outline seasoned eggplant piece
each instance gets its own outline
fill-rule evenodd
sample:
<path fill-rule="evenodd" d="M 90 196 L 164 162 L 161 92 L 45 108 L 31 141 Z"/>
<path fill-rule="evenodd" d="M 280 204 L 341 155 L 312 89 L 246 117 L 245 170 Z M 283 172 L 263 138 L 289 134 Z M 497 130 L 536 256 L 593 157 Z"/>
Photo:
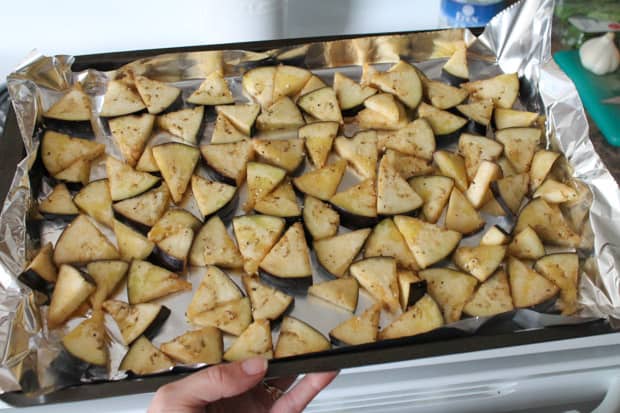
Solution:
<path fill-rule="evenodd" d="M 506 246 L 497 245 L 495 246 L 481 245 L 474 247 L 462 247 L 458 248 L 453 255 L 453 261 L 459 268 L 467 272 L 477 278 L 480 282 L 484 282 L 489 277 L 490 277 L 501 264 L 506 254 Z"/>
<path fill-rule="evenodd" d="M 387 149 L 383 157 L 389 165 L 396 170 L 403 179 L 408 179 L 412 177 L 430 174 L 435 170 L 428 160 L 413 156 L 403 154 L 397 151 L 391 149 Z"/>
<path fill-rule="evenodd" d="M 92 262 L 87 265 L 87 273 L 93 278 L 96 283 L 97 287 L 96 291 L 90 296 L 90 301 L 94 310 L 100 309 L 102 304 L 116 289 L 125 276 L 129 267 L 127 263 L 123 261 L 113 260 L 108 260 L 104 261 L 100 261 Z"/>
<path fill-rule="evenodd" d="M 464 158 L 457 154 L 443 150 L 439 150 L 434 153 L 433 158 L 438 167 L 442 175 L 453 179 L 455 186 L 461 191 L 466 191 L 468 187 L 468 181 Z"/>
<path fill-rule="evenodd" d="M 367 309 L 358 316 L 354 316 L 340 324 L 329 332 L 330 340 L 336 345 L 356 345 L 375 342 L 377 340 L 381 310 L 381 303 L 376 303 Z"/>
<path fill-rule="evenodd" d="M 155 116 L 150 114 L 144 114 L 140 115 L 129 115 L 108 120 L 110 131 L 116 144 L 120 150 L 124 160 L 132 167 L 135 167 L 142 154 L 146 143 L 151 135 L 155 121 Z"/>
<path fill-rule="evenodd" d="M 240 141 L 248 137 L 248 136 L 243 133 L 236 128 L 226 117 L 220 114 L 216 119 L 210 141 L 211 144 L 232 143 Z"/>
<path fill-rule="evenodd" d="M 399 130 L 405 127 L 409 121 L 404 106 L 399 102 L 392 99 L 391 103 L 395 105 L 398 111 L 398 117 L 396 121 L 392 120 L 392 118 L 387 117 L 381 112 L 366 108 L 357 113 L 356 118 L 358 124 L 358 128 L 362 130 L 368 130 L 372 129 L 381 130 L 387 130 L 394 131 Z"/>
<path fill-rule="evenodd" d="M 173 208 L 166 211 L 164 214 L 151 229 L 148 233 L 148 239 L 154 242 L 158 242 L 171 235 L 177 233 L 180 229 L 189 228 L 195 232 L 199 230 L 202 222 L 189 212 L 183 209 Z"/>
<path fill-rule="evenodd" d="M 405 311 L 423 297 L 427 292 L 427 285 L 426 281 L 421 279 L 411 270 L 397 270 L 397 279 L 399 287 L 399 298 L 402 310 Z"/>
<path fill-rule="evenodd" d="M 209 180 L 194 174 L 191 179 L 191 186 L 194 197 L 200 211 L 203 216 L 208 217 L 215 213 L 228 210 L 231 205 L 235 203 L 235 199 L 237 191 L 236 187 L 214 181 Z"/>
<path fill-rule="evenodd" d="M 528 260 L 537 259 L 545 255 L 545 249 L 543 244 L 534 230 L 528 226 L 518 233 L 516 235 L 508 247 L 508 252 L 510 255 L 520 259 Z"/>
<path fill-rule="evenodd" d="M 377 195 L 374 180 L 370 179 L 366 179 L 359 184 L 337 193 L 329 199 L 331 203 L 339 213 L 341 218 L 341 224 L 346 227 L 354 229 L 374 225 L 377 220 Z"/>
<path fill-rule="evenodd" d="M 97 221 L 109 227 L 113 226 L 114 217 L 112 207 L 112 201 L 107 179 L 102 179 L 91 182 L 82 189 L 74 196 L 73 201 L 80 209 Z"/>
<path fill-rule="evenodd" d="M 156 264 L 160 265 L 165 268 L 177 272 L 183 272 L 186 270 L 188 257 L 192 244 L 194 233 L 191 228 L 182 228 L 175 233 L 157 242 L 153 254 L 153 258 Z"/>
<path fill-rule="evenodd" d="M 126 83 L 120 80 L 112 80 L 107 83 L 107 88 L 103 100 L 103 105 L 101 109 L 100 116 L 105 117 L 114 117 L 126 115 L 141 111 L 146 108 L 146 107 L 139 94 L 131 87 Z"/>
<path fill-rule="evenodd" d="M 263 66 L 247 71 L 242 78 L 242 86 L 244 91 L 255 101 L 263 107 L 269 106 L 273 100 L 276 69 L 274 66 Z"/>
<path fill-rule="evenodd" d="M 308 80 L 301 90 L 295 96 L 297 101 L 299 97 L 319 89 L 327 86 L 318 76 L 312 75 Z"/>
<path fill-rule="evenodd" d="M 116 218 L 133 226 L 144 233 L 148 232 L 148 229 L 157 223 L 168 207 L 170 196 L 166 185 L 163 184 L 158 187 L 136 197 L 130 198 L 113 204 L 114 214 Z"/>
<path fill-rule="evenodd" d="M 196 317 L 201 313 L 212 310 L 217 306 L 224 303 L 242 298 L 243 294 L 237 285 L 221 270 L 214 266 L 208 266 L 198 288 L 194 294 L 186 312 L 187 318 L 193 322 Z"/>
<path fill-rule="evenodd" d="M 252 142 L 247 139 L 241 141 L 232 143 L 203 145 L 200 149 L 203 156 L 207 164 L 228 183 L 236 184 L 238 186 L 242 184 L 245 179 L 247 162 L 254 158 L 254 151 Z"/>
<path fill-rule="evenodd" d="M 325 164 L 332 147 L 333 142 L 338 133 L 339 125 L 337 122 L 316 122 L 299 128 L 298 133 L 298 138 L 304 140 L 309 159 L 316 168 L 322 168 Z"/>
<path fill-rule="evenodd" d="M 299 109 L 293 101 L 289 97 L 283 96 L 276 100 L 270 105 L 264 109 L 256 119 L 256 128 L 260 131 L 266 131 L 285 130 L 296 129 L 305 124 L 303 117 Z"/>
<path fill-rule="evenodd" d="M 197 144 L 197 136 L 202 123 L 204 112 L 204 106 L 197 106 L 193 108 L 187 108 L 157 116 L 157 125 L 159 128 L 192 144 Z"/>
<path fill-rule="evenodd" d="M 380 161 L 377 183 L 377 212 L 382 215 L 409 214 L 421 207 L 423 203 L 422 199 L 408 183 L 399 174 L 388 162 L 385 157 Z"/>
<path fill-rule="evenodd" d="M 329 350 L 331 347 L 330 342 L 318 331 L 305 322 L 295 318 L 287 316 L 283 320 L 280 328 L 280 332 L 274 354 L 275 358 L 281 358 L 310 353 Z"/>
<path fill-rule="evenodd" d="M 454 186 L 454 181 L 452 178 L 436 175 L 438 176 L 425 176 L 412 178 L 408 181 L 411 186 L 423 200 L 423 213 L 426 220 L 431 223 L 436 223 L 441 215 L 444 208 L 448 202 L 451 193 Z"/>
<path fill-rule="evenodd" d="M 470 97 L 475 100 L 486 99 L 491 99 L 496 107 L 508 109 L 512 107 L 516 100 L 519 93 L 519 80 L 516 72 L 508 74 L 502 74 L 491 78 L 469 82 L 461 84 L 461 87 L 465 89 L 470 93 Z"/>
<path fill-rule="evenodd" d="M 46 198 L 39 202 L 38 210 L 44 217 L 52 219 L 57 218 L 68 220 L 72 220 L 79 214 L 79 210 L 74 203 L 71 195 L 65 184 L 57 184 Z"/>
<path fill-rule="evenodd" d="M 427 294 L 419 300 L 407 311 L 403 313 L 389 325 L 380 331 L 379 336 L 380 340 L 392 339 L 416 335 L 428 332 L 444 325 L 444 322 L 441 310 L 435 301 L 430 295 Z"/>
<path fill-rule="evenodd" d="M 447 61 L 442 68 L 442 77 L 443 77 L 452 84 L 456 86 L 461 84 L 469 79 L 469 71 L 467 61 L 467 48 L 464 46 L 456 49 L 452 55 Z"/>
<path fill-rule="evenodd" d="M 19 277 L 19 280 L 31 288 L 44 292 L 46 292 L 57 279 L 57 268 L 53 261 L 53 247 L 51 243 L 47 243 L 42 247 Z"/>
<path fill-rule="evenodd" d="M 336 306 L 354 313 L 358 302 L 358 283 L 355 278 L 347 277 L 348 278 L 343 278 L 324 282 L 312 285 L 308 290 L 308 294 L 321 299 Z"/>
<path fill-rule="evenodd" d="M 577 191 L 569 186 L 549 178 L 548 178 L 538 188 L 533 194 L 533 198 L 541 198 L 550 203 L 562 203 L 571 201 L 577 198 Z"/>
<path fill-rule="evenodd" d="M 341 110 L 347 114 L 354 114 L 359 110 L 366 99 L 377 93 L 377 90 L 371 87 L 367 86 L 364 87 L 354 81 L 341 73 L 337 72 L 334 75 L 333 84 L 333 88 L 336 94 Z"/>
<path fill-rule="evenodd" d="M 80 360 L 92 365 L 99 366 L 106 366 L 109 360 L 107 344 L 107 339 L 105 330 L 103 313 L 100 311 L 95 311 L 91 317 L 83 321 L 75 328 L 62 338 L 63 347 L 73 356 Z"/>
<path fill-rule="evenodd" d="M 201 363 L 208 364 L 216 364 L 221 362 L 223 350 L 223 341 L 221 331 L 214 327 L 203 327 L 203 328 L 189 331 L 175 338 L 171 341 L 164 343 L 159 347 L 161 351 L 171 358 L 185 364 L 197 364 Z"/>
<path fill-rule="evenodd" d="M 281 217 L 292 220 L 300 216 L 302 212 L 300 207 L 298 204 L 295 192 L 289 179 L 285 179 L 272 191 L 254 204 L 254 210 L 263 214 Z"/>
<path fill-rule="evenodd" d="M 572 315 L 577 309 L 577 303 L 579 279 L 579 259 L 576 253 L 560 253 L 545 256 L 536 261 L 534 268 L 541 274 L 560 288 L 560 298 L 558 305 L 561 310 L 563 315 Z"/>
<path fill-rule="evenodd" d="M 72 189 L 79 189 L 83 186 L 88 184 L 90 178 L 91 160 L 79 159 L 65 169 L 64 169 L 53 176 L 56 181 L 64 182 Z"/>
<path fill-rule="evenodd" d="M 232 335 L 239 336 L 252 323 L 252 316 L 249 298 L 245 297 L 220 304 L 211 310 L 203 312 L 195 316 L 195 318 L 191 321 L 195 324 L 203 327 L 210 326 L 216 327 L 224 332 Z"/>
<path fill-rule="evenodd" d="M 314 240 L 317 240 L 333 236 L 337 234 L 340 223 L 340 218 L 337 212 L 332 209 L 329 204 L 323 202 L 309 195 L 305 197 L 303 211 L 303 221 L 306 228 Z"/>
<path fill-rule="evenodd" d="M 485 100 L 478 100 L 465 104 L 461 104 L 456 107 L 458 111 L 469 119 L 470 124 L 466 127 L 468 131 L 482 135 L 486 135 L 487 128 L 490 127 L 492 116 L 494 109 L 493 101 L 490 98 Z"/>
<path fill-rule="evenodd" d="M 539 150 L 534 154 L 529 172 L 531 190 L 534 191 L 544 182 L 555 162 L 560 156 L 559 152 L 555 152 L 544 150 Z"/>
<path fill-rule="evenodd" d="M 579 247 L 581 241 L 581 237 L 573 231 L 564 217 L 559 207 L 554 204 L 549 204 L 541 198 L 538 198 L 529 202 L 521 211 L 514 230 L 517 234 L 528 226 L 534 230 L 543 242 L 561 246 L 574 248 Z"/>
<path fill-rule="evenodd" d="M 180 278 L 174 273 L 145 261 L 133 260 L 129 270 L 127 288 L 128 300 L 130 304 L 136 304 L 148 302 L 158 298 L 163 297 L 176 292 L 191 290 L 192 284 Z"/>
<path fill-rule="evenodd" d="M 438 109 L 423 102 L 418 106 L 418 115 L 428 121 L 436 137 L 445 140 L 455 138 L 460 134 L 460 132 L 467 122 L 466 119 L 453 114 L 450 112 Z"/>
<path fill-rule="evenodd" d="M 346 160 L 341 159 L 331 164 L 329 164 L 319 169 L 313 170 L 293 179 L 293 183 L 297 189 L 306 194 L 322 200 L 329 200 L 335 194 L 345 172 L 347 164 Z"/>
<path fill-rule="evenodd" d="M 92 261 L 110 259 L 119 259 L 119 252 L 85 215 L 79 215 L 65 228 L 56 244 L 54 252 L 54 262 L 58 265 L 72 263 L 86 263 Z"/>
<path fill-rule="evenodd" d="M 527 172 L 530 168 L 535 151 L 540 141 L 542 131 L 537 128 L 510 128 L 496 131 L 496 139 L 504 145 L 504 152 L 506 157 L 518 173 Z"/>
<path fill-rule="evenodd" d="M 236 104 L 234 105 L 227 105 L 217 106 L 216 109 L 217 113 L 226 117 L 236 128 L 247 136 L 251 136 L 255 123 L 260 112 L 260 106 L 256 104 Z"/>
<path fill-rule="evenodd" d="M 293 96 L 299 93 L 304 87 L 312 76 L 311 72 L 305 69 L 288 65 L 279 65 L 276 69 L 275 73 L 273 91 L 273 99 L 276 100 L 283 96 Z"/>
<path fill-rule="evenodd" d="M 419 275 L 422 279 L 426 280 L 429 293 L 441 308 L 446 323 L 450 323 L 458 321 L 461 317 L 463 308 L 473 294 L 477 283 L 477 279 L 464 273 L 446 268 L 432 268 L 421 271 Z"/>
<path fill-rule="evenodd" d="M 387 93 L 379 93 L 365 100 L 364 105 L 368 110 L 379 114 L 389 122 L 396 124 L 400 121 L 402 114 L 401 106 L 391 94 Z"/>
<path fill-rule="evenodd" d="M 531 307 L 546 301 L 552 298 L 558 293 L 559 289 L 556 285 L 518 259 L 509 257 L 507 267 L 509 276 L 510 288 L 512 295 L 515 308 Z"/>
<path fill-rule="evenodd" d="M 384 308 L 394 313 L 400 309 L 399 294 L 399 289 L 397 277 L 396 259 L 389 257 L 372 257 L 356 262 L 351 265 L 349 270 L 351 274 L 368 293 L 378 302 L 383 302 Z"/>
<path fill-rule="evenodd" d="M 503 204 L 508 208 L 508 212 L 517 215 L 523 200 L 528 191 L 529 178 L 527 173 L 521 173 L 497 180 L 491 187 L 496 197 L 500 199 Z"/>
<path fill-rule="evenodd" d="M 514 309 L 508 278 L 505 271 L 500 269 L 491 277 L 484 282 L 480 286 L 462 310 L 465 314 L 476 317 L 488 317 L 510 311 Z"/>
<path fill-rule="evenodd" d="M 68 168 L 77 161 L 82 160 L 92 160 L 97 158 L 105 152 L 105 145 L 85 139 L 73 137 L 53 131 L 49 130 L 44 133 L 41 144 L 41 159 L 47 171 L 52 175 L 54 175 Z"/>
<path fill-rule="evenodd" d="M 485 221 L 476 210 L 466 197 L 455 187 L 452 191 L 448 205 L 445 221 L 445 225 L 447 229 L 459 232 L 464 235 L 469 235 L 478 231 L 484 227 Z"/>
<path fill-rule="evenodd" d="M 361 250 L 364 243 L 372 230 L 366 228 L 314 241 L 313 246 L 319 263 L 331 274 L 339 278 L 343 277 L 350 265 Z"/>
<path fill-rule="evenodd" d="M 159 168 L 156 163 L 152 153 L 152 147 L 147 145 L 144 149 L 140 158 L 137 163 L 135 168 L 137 171 L 153 173 L 158 174 L 159 172 Z"/>
<path fill-rule="evenodd" d="M 121 333 L 122 338 L 125 345 L 130 345 L 141 336 L 146 337 L 150 339 L 154 337 L 169 317 L 171 312 L 168 308 L 160 304 L 144 303 L 133 305 L 120 301 L 114 300 L 103 301 L 103 308 L 115 321 Z"/>
<path fill-rule="evenodd" d="M 197 89 L 187 98 L 187 102 L 197 105 L 221 105 L 234 103 L 234 98 L 227 83 L 225 78 L 219 72 L 213 72 L 207 76 Z"/>
<path fill-rule="evenodd" d="M 252 307 L 252 315 L 255 320 L 265 319 L 268 320 L 278 320 L 291 308 L 294 303 L 293 297 L 260 282 L 258 278 L 245 275 L 242 279 L 245 290 L 250 300 Z"/>
<path fill-rule="evenodd" d="M 341 123 L 343 122 L 342 116 L 335 90 L 329 87 L 325 87 L 320 89 L 315 90 L 300 97 L 297 103 L 304 111 L 315 118 L 320 121 L 331 121 Z"/>
<path fill-rule="evenodd" d="M 119 369 L 129 371 L 137 375 L 147 375 L 167 371 L 174 367 L 174 362 L 167 356 L 157 348 L 145 337 L 139 337 L 133 344 L 122 360 Z"/>
<path fill-rule="evenodd" d="M 42 115 L 47 118 L 73 122 L 88 121 L 90 120 L 91 112 L 91 106 L 89 97 L 84 92 L 79 85 L 75 85 L 69 92 L 64 95 L 57 101 Z"/>
<path fill-rule="evenodd" d="M 479 209 L 487 202 L 488 193 L 490 189 L 491 183 L 500 178 L 501 178 L 501 170 L 497 164 L 484 160 L 480 164 L 475 175 L 470 184 L 465 194 L 468 199 L 474 208 Z"/>
<path fill-rule="evenodd" d="M 155 247 L 154 243 L 141 234 L 117 220 L 115 220 L 113 226 L 121 258 L 126 261 L 130 261 L 133 259 L 143 260 L 149 258 Z"/>
<path fill-rule="evenodd" d="M 428 80 L 422 83 L 424 83 L 426 94 L 432 105 L 437 108 L 443 110 L 451 108 L 456 106 L 463 102 L 468 97 L 468 92 L 464 89 L 454 87 L 440 81 Z"/>
<path fill-rule="evenodd" d="M 189 183 L 196 165 L 200 157 L 200 152 L 197 148 L 183 144 L 172 142 L 154 146 L 152 150 L 154 158 L 169 189 L 173 201 L 178 204 L 181 201 Z"/>
<path fill-rule="evenodd" d="M 386 218 L 376 225 L 366 242 L 364 248 L 364 258 L 384 256 L 385 257 L 392 257 L 396 259 L 398 266 L 405 268 L 420 269 L 410 250 L 401 234 L 391 218 Z"/>
<path fill-rule="evenodd" d="M 252 209 L 257 201 L 258 201 L 275 189 L 284 179 L 286 175 L 286 171 L 281 168 L 272 166 L 264 163 L 254 162 L 248 162 L 247 167 L 247 184 L 248 194 L 247 207 Z"/>
<path fill-rule="evenodd" d="M 273 359 L 273 348 L 270 324 L 268 320 L 264 319 L 258 319 L 248 326 L 246 330 L 237 338 L 227 350 L 223 357 L 226 361 L 236 361 L 258 356 L 268 359 Z"/>
<path fill-rule="evenodd" d="M 376 175 L 376 169 L 378 158 L 377 139 L 377 135 L 375 131 L 363 131 L 357 133 L 353 138 L 339 137 L 335 139 L 334 147 L 339 156 L 351 163 L 356 172 L 363 178 L 370 179 L 374 179 Z"/>
<path fill-rule="evenodd" d="M 539 114 L 535 112 L 531 112 L 501 108 L 497 108 L 494 112 L 494 121 L 496 129 L 503 129 L 517 127 L 530 127 L 538 120 Z"/>
<path fill-rule="evenodd" d="M 404 216 L 395 216 L 394 222 L 405 240 L 415 259 L 420 268 L 425 268 L 447 257 L 456 248 L 462 237 L 460 233 L 452 230 L 441 228 L 433 224 L 427 223 L 415 218 Z"/>
<path fill-rule="evenodd" d="M 107 156 L 106 163 L 106 171 L 112 200 L 117 201 L 138 196 L 146 192 L 155 186 L 161 179 L 148 173 L 136 171 L 130 166 L 111 156 Z"/>
<path fill-rule="evenodd" d="M 462 133 L 459 139 L 458 146 L 460 154 L 463 155 L 468 178 L 472 181 L 482 161 L 496 161 L 503 152 L 503 146 L 494 140 L 479 136 L 466 133 Z"/>
<path fill-rule="evenodd" d="M 69 265 L 61 265 L 58 272 L 58 277 L 55 284 L 47 316 L 48 325 L 50 329 L 58 327 L 70 317 L 88 298 L 96 289 L 96 283 L 88 274 L 84 273 Z"/>
<path fill-rule="evenodd" d="M 508 234 L 502 229 L 496 225 L 491 226 L 485 233 L 480 241 L 480 245 L 505 245 L 510 242 L 510 238 Z"/>
<path fill-rule="evenodd" d="M 492 190 L 488 190 L 485 195 L 483 200 L 483 204 L 479 211 L 482 213 L 498 217 L 503 217 L 507 215 L 506 211 L 498 201 L 493 194 Z"/>
<path fill-rule="evenodd" d="M 162 112 L 172 105 L 176 101 L 182 91 L 175 87 L 162 82 L 150 79 L 146 77 L 137 75 L 134 78 L 136 89 L 150 114 L 158 114 Z"/>
<path fill-rule="evenodd" d="M 279 239 L 284 229 L 285 223 L 284 219 L 280 218 L 263 215 L 246 215 L 233 218 L 233 227 L 238 246 L 244 259 L 244 269 L 246 273 L 252 275 L 257 273 L 259 265 L 263 259 Z"/>
<path fill-rule="evenodd" d="M 507 177 L 511 176 L 519 174 L 518 173 L 509 160 L 504 156 L 503 156 L 498 159 L 496 163 L 499 165 L 502 170 L 503 177 Z"/>
<path fill-rule="evenodd" d="M 265 139 L 255 139 L 253 142 L 256 153 L 268 163 L 284 169 L 289 173 L 294 173 L 304 161 L 304 143 L 302 139 L 275 140 Z"/>
<path fill-rule="evenodd" d="M 412 109 L 416 108 L 422 99 L 423 89 L 419 74 L 416 68 L 401 60 L 386 72 L 378 72 L 372 75 L 371 80 L 371 84 L 376 87 L 385 92 L 393 94 L 407 106 Z"/>
<path fill-rule="evenodd" d="M 195 236 L 189 259 L 191 265 L 197 266 L 216 265 L 228 268 L 239 268 L 243 267 L 243 259 L 235 243 L 228 233 L 224 224 L 218 216 L 214 216 L 208 220 Z"/>

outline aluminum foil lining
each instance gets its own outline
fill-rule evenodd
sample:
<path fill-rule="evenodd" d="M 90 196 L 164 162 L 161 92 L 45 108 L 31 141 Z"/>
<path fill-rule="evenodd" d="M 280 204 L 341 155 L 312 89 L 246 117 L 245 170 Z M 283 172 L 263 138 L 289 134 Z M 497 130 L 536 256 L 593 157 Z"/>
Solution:
<path fill-rule="evenodd" d="M 46 222 L 39 235 L 32 237 L 27 230 L 27 217 L 37 198 L 45 195 L 50 189 L 46 182 L 41 183 L 41 192 L 32 194 L 31 172 L 39 143 L 41 113 L 75 82 L 79 82 L 92 99 L 95 112 L 91 121 L 96 140 L 106 143 L 108 152 L 117 153 L 111 142 L 106 123 L 96 115 L 101 106 L 107 80 L 121 78 L 130 70 L 154 79 L 171 82 L 182 89 L 184 98 L 213 70 L 222 70 L 237 98 L 241 98 L 240 75 L 249 68 L 266 64 L 289 63 L 307 67 L 324 79 L 331 79 L 335 68 L 354 78 L 359 78 L 361 63 L 371 63 L 382 69 L 400 58 L 414 63 L 431 78 L 437 78 L 446 59 L 441 44 L 462 39 L 470 46 L 468 53 L 471 73 L 479 79 L 500 73 L 518 71 L 523 80 L 520 106 L 546 114 L 547 145 L 562 151 L 568 160 L 556 173 L 571 175 L 582 182 L 584 197 L 566 213 L 585 218 L 582 234 L 594 234 L 592 251 L 586 258 L 579 291 L 580 312 L 572 318 L 526 310 L 516 310 L 512 321 L 524 329 L 585 322 L 593 317 L 620 318 L 620 278 L 616 264 L 620 257 L 620 192 L 615 181 L 594 150 L 588 136 L 588 126 L 582 105 L 574 86 L 552 61 L 550 52 L 553 0 L 525 0 L 512 6 L 492 20 L 478 39 L 466 30 L 448 30 L 411 34 L 367 37 L 327 42 L 299 44 L 258 53 L 239 50 L 170 53 L 138 60 L 115 71 L 105 73 L 92 70 L 76 73 L 70 71 L 73 60 L 70 56 L 32 56 L 7 80 L 26 154 L 18 166 L 0 216 L 0 347 L 2 354 L 0 369 L 0 392 L 21 390 L 33 396 L 39 396 L 68 385 L 99 380 L 118 380 L 127 377 L 118 367 L 126 349 L 119 341 L 119 333 L 113 321 L 105 319 L 111 338 L 111 365 L 108 372 L 93 369 L 65 375 L 54 362 L 61 351 L 60 341 L 63 331 L 48 331 L 45 325 L 45 309 L 39 310 L 37 294 L 16 281 L 38 243 L 45 241 L 55 241 L 63 227 L 57 222 Z M 325 333 L 351 315 L 322 305 L 305 296 L 297 296 L 293 313 Z M 160 301 L 172 310 L 172 315 L 153 342 L 157 345 L 185 332 L 188 327 L 183 315 L 193 293 L 184 293 L 165 298 Z M 451 326 L 472 334 L 488 320 L 479 317 L 459 321 Z M 189 270 L 188 278 L 196 288 L 204 270 Z M 361 293 L 358 314 L 371 303 L 371 298 Z M 175 139 L 161 132 L 151 140 L 151 144 Z M 93 165 L 91 179 L 102 176 L 103 165 Z M 195 212 L 196 207 L 190 198 L 182 207 Z M 200 143 L 207 143 L 211 130 L 207 127 Z M 315 282 L 326 279 L 325 273 L 316 272 Z M 73 319 L 64 331 L 74 327 L 81 320 Z M 346 177 L 344 185 L 352 185 L 355 177 Z M 115 298 L 126 299 L 124 292 Z"/>

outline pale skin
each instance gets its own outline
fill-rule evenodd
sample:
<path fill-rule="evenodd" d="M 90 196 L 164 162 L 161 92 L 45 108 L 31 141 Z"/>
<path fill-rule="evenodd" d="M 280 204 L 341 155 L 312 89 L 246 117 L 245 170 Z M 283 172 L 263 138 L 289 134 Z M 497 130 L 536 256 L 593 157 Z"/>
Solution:
<path fill-rule="evenodd" d="M 289 388 L 296 378 L 286 378 L 270 381 L 269 385 L 284 392 L 280 397 L 273 397 L 262 382 L 267 370 L 267 361 L 259 356 L 244 361 L 213 366 L 161 387 L 156 393 L 148 409 L 148 413 L 164 413 L 235 412 L 260 413 L 264 412 L 277 413 L 301 413 L 309 402 L 335 378 L 338 372 L 316 373 L 308 374 L 294 386 Z"/>

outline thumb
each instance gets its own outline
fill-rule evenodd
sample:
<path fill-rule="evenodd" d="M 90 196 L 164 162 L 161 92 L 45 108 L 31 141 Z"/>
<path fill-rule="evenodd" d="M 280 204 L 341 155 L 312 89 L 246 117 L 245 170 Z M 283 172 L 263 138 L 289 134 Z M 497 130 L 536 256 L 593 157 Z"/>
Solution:
<path fill-rule="evenodd" d="M 207 368 L 175 382 L 165 385 L 158 390 L 153 400 L 149 413 L 176 411 L 191 411 L 218 400 L 239 395 L 253 388 L 263 378 L 267 368 L 267 360 L 261 357 L 255 357 L 244 361 L 218 365 Z"/>

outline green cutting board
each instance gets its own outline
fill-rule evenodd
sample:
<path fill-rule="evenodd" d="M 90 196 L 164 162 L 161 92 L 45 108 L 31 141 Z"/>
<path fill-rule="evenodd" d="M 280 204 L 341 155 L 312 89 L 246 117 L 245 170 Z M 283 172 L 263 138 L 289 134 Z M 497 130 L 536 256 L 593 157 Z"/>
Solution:
<path fill-rule="evenodd" d="M 609 98 L 620 96 L 620 70 L 617 70 L 613 73 L 602 76 L 598 76 L 586 70 L 581 64 L 578 51 L 574 50 L 557 52 L 554 56 L 556 62 L 575 84 L 584 105 L 608 142 L 615 146 L 620 146 L 620 104 L 606 104 L 601 101 Z"/>

